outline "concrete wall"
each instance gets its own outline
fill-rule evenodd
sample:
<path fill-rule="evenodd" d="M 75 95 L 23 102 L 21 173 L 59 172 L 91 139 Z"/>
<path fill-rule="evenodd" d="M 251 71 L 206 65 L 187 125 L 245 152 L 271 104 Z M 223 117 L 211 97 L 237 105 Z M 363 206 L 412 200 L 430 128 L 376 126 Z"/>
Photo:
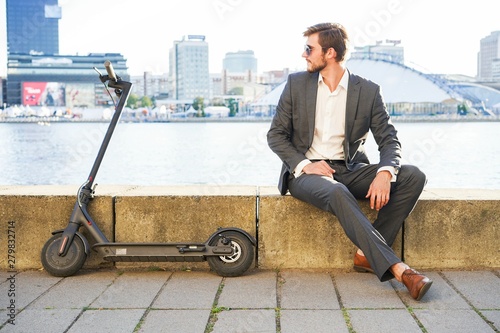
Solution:
<path fill-rule="evenodd" d="M 275 187 L 205 186 L 143 187 L 133 186 L 98 186 L 96 197 L 89 206 L 90 213 L 110 241 L 127 242 L 203 242 L 219 227 L 237 227 L 245 230 L 258 239 L 256 266 L 263 269 L 292 268 L 350 268 L 355 248 L 347 238 L 335 217 L 289 196 L 280 196 Z M 394 249 L 411 266 L 421 269 L 446 269 L 499 268 L 500 262 L 500 190 L 459 190 L 431 189 L 425 191 L 394 244 Z M 9 221 L 15 236 L 15 269 L 41 269 L 40 250 L 53 231 L 65 227 L 73 207 L 78 186 L 0 186 L 0 270 L 9 270 L 8 245 Z M 154 263 L 119 263 L 116 267 L 162 266 L 175 268 L 194 267 L 209 268 L 207 263 L 162 264 Z M 94 253 L 86 263 L 86 268 L 109 267 L 113 265 L 105 262 Z M 372 221 L 377 214 L 361 201 L 362 208 Z"/>

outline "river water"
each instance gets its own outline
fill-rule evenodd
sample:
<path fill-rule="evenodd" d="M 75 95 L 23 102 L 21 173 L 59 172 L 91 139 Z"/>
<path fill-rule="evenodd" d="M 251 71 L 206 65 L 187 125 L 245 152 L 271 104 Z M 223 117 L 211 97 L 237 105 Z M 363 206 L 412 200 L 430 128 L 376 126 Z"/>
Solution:
<path fill-rule="evenodd" d="M 269 128 L 270 122 L 228 122 L 190 123 L 120 123 L 117 127 L 95 181 L 100 184 L 145 185 L 166 185 L 199 184 L 276 186 L 281 163 L 267 146 L 266 133 Z M 500 122 L 431 122 L 401 123 L 395 122 L 403 149 L 403 163 L 409 163 L 419 166 L 428 176 L 428 188 L 467 188 L 500 189 Z M 42 125 L 34 123 L 0 123 L 0 185 L 32 185 L 36 184 L 79 185 L 85 181 L 89 173 L 107 127 L 107 123 L 54 123 Z M 367 143 L 368 153 L 372 163 L 379 161 L 376 146 L 371 136 Z"/>

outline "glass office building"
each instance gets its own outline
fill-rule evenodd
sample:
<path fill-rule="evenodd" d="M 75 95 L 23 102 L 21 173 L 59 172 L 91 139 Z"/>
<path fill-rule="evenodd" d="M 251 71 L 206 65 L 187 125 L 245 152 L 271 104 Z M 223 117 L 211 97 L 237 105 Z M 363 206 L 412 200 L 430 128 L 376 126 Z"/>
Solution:
<path fill-rule="evenodd" d="M 6 0 L 7 14 L 7 52 L 10 54 L 59 54 L 59 20 L 61 17 L 61 9 L 58 5 L 58 0 Z"/>

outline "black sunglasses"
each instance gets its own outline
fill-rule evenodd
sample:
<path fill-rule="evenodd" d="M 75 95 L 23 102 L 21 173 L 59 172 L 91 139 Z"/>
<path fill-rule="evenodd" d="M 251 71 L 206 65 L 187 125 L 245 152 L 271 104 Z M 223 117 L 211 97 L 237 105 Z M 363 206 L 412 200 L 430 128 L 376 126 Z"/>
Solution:
<path fill-rule="evenodd" d="M 307 56 L 310 56 L 311 52 L 312 52 L 313 48 L 306 44 L 305 46 L 304 44 L 304 51 L 305 51 Z M 322 50 L 326 50 L 330 48 L 329 47 L 321 47 Z"/>

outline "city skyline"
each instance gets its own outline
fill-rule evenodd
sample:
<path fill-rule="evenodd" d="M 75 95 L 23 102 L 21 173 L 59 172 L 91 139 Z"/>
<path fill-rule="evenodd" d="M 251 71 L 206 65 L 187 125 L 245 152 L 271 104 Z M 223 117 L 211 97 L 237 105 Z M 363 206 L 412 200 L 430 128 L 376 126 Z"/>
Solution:
<path fill-rule="evenodd" d="M 62 10 L 62 18 L 59 22 L 60 55 L 85 55 L 89 53 L 121 53 L 126 57 L 130 75 L 139 75 L 146 71 L 154 73 L 168 73 L 168 53 L 174 42 L 189 34 L 204 35 L 209 46 L 209 68 L 211 73 L 221 72 L 224 54 L 244 50 L 253 50 L 257 59 L 259 72 L 288 68 L 292 70 L 305 70 L 305 61 L 301 57 L 304 41 L 302 33 L 309 25 L 327 21 L 335 21 L 344 25 L 350 34 L 352 47 L 372 44 L 379 40 L 401 40 L 407 64 L 428 72 L 448 74 L 461 74 L 473 76 L 477 75 L 477 55 L 481 39 L 500 28 L 491 2 L 478 0 L 473 8 L 455 3 L 449 0 L 434 2 L 427 0 L 414 1 L 396 0 L 359 1 L 354 4 L 317 1 L 308 1 L 308 6 L 282 1 L 197 0 L 163 3 L 158 8 L 158 3 L 151 0 L 141 0 L 142 6 L 136 6 L 137 1 L 129 0 L 120 2 L 121 6 L 112 5 L 117 2 L 97 0 L 80 1 L 74 0 L 58 0 Z M 0 53 L 0 76 L 6 76 L 6 51 Z M 5 26 L 5 0 L 0 0 L 0 25 Z M 1 29 L 0 44 L 6 45 L 5 29 Z M 113 31 L 113 26 L 121 27 L 121 31 Z"/>

